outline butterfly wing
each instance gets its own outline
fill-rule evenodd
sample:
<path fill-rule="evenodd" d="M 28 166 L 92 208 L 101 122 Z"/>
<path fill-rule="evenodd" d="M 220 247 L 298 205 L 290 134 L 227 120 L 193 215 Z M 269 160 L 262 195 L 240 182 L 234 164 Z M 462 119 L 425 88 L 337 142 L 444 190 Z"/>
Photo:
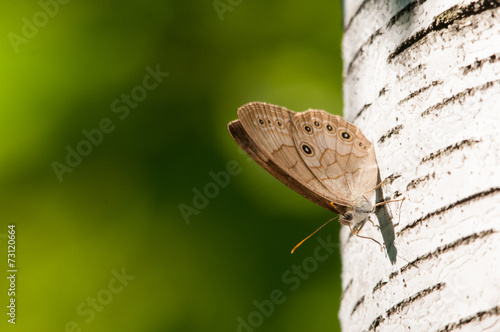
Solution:
<path fill-rule="evenodd" d="M 276 178 L 295 191 L 317 204 L 331 211 L 342 214 L 346 209 L 342 206 L 338 206 L 336 210 L 330 203 L 335 197 L 306 165 L 303 161 L 297 150 L 292 134 L 294 130 L 292 121 L 296 113 L 282 107 L 260 102 L 254 102 L 241 106 L 238 111 L 239 120 L 231 122 L 228 126 L 229 131 L 236 142 L 260 165 Z"/>
<path fill-rule="evenodd" d="M 347 122 L 341 117 L 317 110 L 307 110 L 309 111 L 294 114 L 293 123 L 294 132 L 292 136 L 300 156 L 309 169 L 315 176 L 334 196 L 333 204 L 348 205 L 362 195 L 372 190 L 377 185 L 378 168 L 375 157 L 373 146 L 363 135 L 357 127 Z"/>

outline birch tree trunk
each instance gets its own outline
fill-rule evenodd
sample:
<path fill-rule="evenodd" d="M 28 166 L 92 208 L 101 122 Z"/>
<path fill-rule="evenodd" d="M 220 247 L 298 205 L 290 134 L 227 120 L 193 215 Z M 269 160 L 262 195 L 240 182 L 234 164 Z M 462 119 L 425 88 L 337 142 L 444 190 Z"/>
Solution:
<path fill-rule="evenodd" d="M 383 187 L 383 198 L 407 197 L 403 204 L 391 203 L 378 210 L 373 226 L 368 222 L 359 234 L 383 241 L 385 248 L 383 254 L 373 242 L 352 236 L 347 228 L 341 231 L 343 271 L 342 276 L 343 293 L 339 315 L 343 331 L 500 331 L 500 134 L 500 1 L 436 0 L 349 0 L 344 2 L 344 37 L 343 41 L 345 118 L 359 126 L 367 138 L 374 143 L 381 179 L 390 177 L 389 184 Z"/>

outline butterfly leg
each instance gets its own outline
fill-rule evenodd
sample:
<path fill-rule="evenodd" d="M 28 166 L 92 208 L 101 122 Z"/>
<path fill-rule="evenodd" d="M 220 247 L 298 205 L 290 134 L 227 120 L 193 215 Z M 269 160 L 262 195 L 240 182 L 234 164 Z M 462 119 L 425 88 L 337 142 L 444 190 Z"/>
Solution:
<path fill-rule="evenodd" d="M 374 222 L 369 218 L 367 218 L 375 228 L 379 228 L 380 227 L 376 226 Z"/>
<path fill-rule="evenodd" d="M 365 224 L 365 222 L 363 221 L 360 223 L 359 223 L 352 228 L 351 231 L 354 235 L 358 235 L 360 231 L 361 231 Z"/>
<path fill-rule="evenodd" d="M 368 191 L 363 194 L 364 195 L 368 193 L 372 192 L 376 190 L 387 183 L 389 181 L 389 177 L 387 177 L 372 189 Z"/>
<path fill-rule="evenodd" d="M 387 183 L 390 179 L 390 177 L 387 177 L 377 185 L 371 190 L 367 191 L 365 194 L 372 192 L 376 190 Z M 373 208 L 374 208 L 381 205 L 393 202 L 404 201 L 405 199 L 405 197 L 401 198 L 403 199 L 398 199 L 386 201 L 380 202 L 374 205 Z"/>
<path fill-rule="evenodd" d="M 377 203 L 373 206 L 374 210 L 377 206 L 379 206 L 390 203 L 395 202 L 403 202 L 406 198 L 404 197 L 400 199 L 399 199 L 384 201 Z"/>
<path fill-rule="evenodd" d="M 351 231 L 351 233 L 358 237 L 366 239 L 370 239 L 375 242 L 380 246 L 381 250 L 382 251 L 383 251 L 383 247 L 381 243 L 374 239 L 370 237 L 367 237 L 359 235 L 359 231 L 361 230 L 362 226 L 359 228 L 355 226 L 354 229 L 349 225 L 349 227 Z"/>

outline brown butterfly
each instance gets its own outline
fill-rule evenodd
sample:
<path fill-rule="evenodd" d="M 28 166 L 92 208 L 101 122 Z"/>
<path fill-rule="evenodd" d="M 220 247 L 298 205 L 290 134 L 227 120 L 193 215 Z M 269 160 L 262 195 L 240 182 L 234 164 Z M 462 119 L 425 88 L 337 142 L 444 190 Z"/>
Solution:
<path fill-rule="evenodd" d="M 350 227 L 353 234 L 358 235 L 359 231 L 376 206 L 387 202 L 374 204 L 374 194 L 377 187 L 378 169 L 373 146 L 355 125 L 345 121 L 342 117 L 330 114 L 324 111 L 311 109 L 301 113 L 297 113 L 282 107 L 261 102 L 251 102 L 238 108 L 238 119 L 228 123 L 228 129 L 232 137 L 246 153 L 273 176 L 301 195 L 324 208 L 340 215 L 339 222 Z M 300 245 L 315 232 L 298 244 Z"/>

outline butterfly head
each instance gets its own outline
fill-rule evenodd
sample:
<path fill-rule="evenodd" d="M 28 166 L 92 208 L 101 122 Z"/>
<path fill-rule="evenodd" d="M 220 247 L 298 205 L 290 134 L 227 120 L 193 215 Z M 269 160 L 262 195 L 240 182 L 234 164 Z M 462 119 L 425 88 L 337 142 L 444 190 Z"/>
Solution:
<path fill-rule="evenodd" d="M 352 201 L 346 213 L 339 218 L 339 222 L 344 225 L 351 226 L 355 226 L 367 219 L 369 215 L 373 212 L 373 205 L 364 195 Z"/>

